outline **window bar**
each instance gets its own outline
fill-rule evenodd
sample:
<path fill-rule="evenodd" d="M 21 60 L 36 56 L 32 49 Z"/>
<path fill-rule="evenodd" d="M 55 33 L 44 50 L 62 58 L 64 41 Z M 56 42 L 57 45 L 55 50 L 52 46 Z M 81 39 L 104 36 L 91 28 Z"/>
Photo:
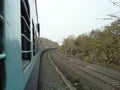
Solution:
<path fill-rule="evenodd" d="M 31 43 L 31 40 L 28 38 L 23 34 L 20 35 L 22 36 L 28 41 Z"/>
<path fill-rule="evenodd" d="M 0 15 L 0 60 L 3 60 L 6 56 L 5 52 L 3 51 L 2 38 L 3 33 L 2 29 L 3 25 L 2 27 L 3 23 L 3 17 L 4 16 Z"/>
<path fill-rule="evenodd" d="M 31 51 L 22 51 L 22 53 L 29 53 L 33 51 Z"/>
<path fill-rule="evenodd" d="M 1 14 L 0 16 L 0 22 L 4 21 L 3 20 L 3 16 Z"/>
<path fill-rule="evenodd" d="M 2 52 L 2 54 L 0 54 L 0 60 L 3 60 L 6 56 L 5 52 Z"/>
<path fill-rule="evenodd" d="M 31 32 L 30 29 L 30 28 L 24 16 L 21 15 L 21 17 L 24 21 L 26 25 L 30 32 Z"/>
<path fill-rule="evenodd" d="M 23 2 L 27 15 L 27 17 L 30 18 L 30 16 L 29 16 L 27 8 L 24 0 L 21 1 Z"/>

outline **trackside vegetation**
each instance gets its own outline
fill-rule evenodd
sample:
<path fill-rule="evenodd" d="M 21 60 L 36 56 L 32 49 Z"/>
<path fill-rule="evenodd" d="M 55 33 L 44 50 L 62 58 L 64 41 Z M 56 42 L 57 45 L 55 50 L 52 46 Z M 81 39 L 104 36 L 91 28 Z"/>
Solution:
<path fill-rule="evenodd" d="M 79 35 L 79 36 L 75 38 L 73 35 L 70 35 L 68 38 L 64 39 L 62 46 L 61 44 L 59 51 L 69 56 L 71 56 L 79 58 L 81 60 L 82 60 L 92 63 L 100 64 L 108 67 L 112 67 L 112 68 L 120 70 L 120 19 L 119 19 L 115 21 L 110 24 L 111 25 L 104 26 L 104 28 L 100 29 L 93 30 L 90 32 L 86 34 Z"/>

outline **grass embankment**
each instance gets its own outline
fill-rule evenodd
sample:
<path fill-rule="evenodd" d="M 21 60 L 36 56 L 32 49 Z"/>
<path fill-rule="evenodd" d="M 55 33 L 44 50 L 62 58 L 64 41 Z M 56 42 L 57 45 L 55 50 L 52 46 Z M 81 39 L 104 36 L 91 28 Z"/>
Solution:
<path fill-rule="evenodd" d="M 69 68 L 61 63 L 57 61 L 57 58 L 53 57 L 51 53 L 50 52 L 50 57 L 51 59 L 58 68 L 63 74 L 71 83 L 76 89 L 77 90 L 93 90 L 91 89 L 87 86 L 86 86 L 82 83 L 81 83 L 79 75 L 76 74 L 78 73 L 74 71 Z M 82 80 L 85 81 L 86 83 L 86 80 Z M 81 76 L 81 78 L 82 78 L 82 77 Z"/>

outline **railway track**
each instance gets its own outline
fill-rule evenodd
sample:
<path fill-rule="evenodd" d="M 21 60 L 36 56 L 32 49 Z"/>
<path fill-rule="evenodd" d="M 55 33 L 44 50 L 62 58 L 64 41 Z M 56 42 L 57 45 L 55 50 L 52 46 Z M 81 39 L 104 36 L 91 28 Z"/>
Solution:
<path fill-rule="evenodd" d="M 68 66 L 70 68 L 75 71 L 82 76 L 90 80 L 90 81 L 95 83 L 99 86 L 104 90 L 120 90 L 120 79 L 118 79 L 104 73 L 102 73 L 96 70 L 94 70 L 85 65 L 80 64 L 79 62 L 75 62 L 75 61 L 70 59 L 70 58 L 63 56 L 57 53 L 54 53 L 54 55 L 60 63 L 61 63 Z"/>

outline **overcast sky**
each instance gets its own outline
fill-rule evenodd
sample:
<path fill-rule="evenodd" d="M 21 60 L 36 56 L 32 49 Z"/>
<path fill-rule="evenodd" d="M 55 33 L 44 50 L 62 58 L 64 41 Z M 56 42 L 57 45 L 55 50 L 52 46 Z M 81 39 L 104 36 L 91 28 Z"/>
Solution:
<path fill-rule="evenodd" d="M 81 34 L 89 32 L 93 29 L 101 28 L 103 26 L 108 24 L 113 21 L 111 20 L 101 20 L 96 18 L 108 18 L 110 17 L 106 14 L 117 14 L 117 12 L 120 12 L 120 7 L 114 5 L 108 0 L 37 0 L 38 6 L 38 11 L 39 21 L 41 25 L 41 37 L 45 37 L 52 40 L 57 42 L 60 44 L 63 40 L 65 38 L 69 36 L 69 35 L 73 35 L 77 36 Z M 115 1 L 120 1 L 120 0 L 112 0 Z"/>

